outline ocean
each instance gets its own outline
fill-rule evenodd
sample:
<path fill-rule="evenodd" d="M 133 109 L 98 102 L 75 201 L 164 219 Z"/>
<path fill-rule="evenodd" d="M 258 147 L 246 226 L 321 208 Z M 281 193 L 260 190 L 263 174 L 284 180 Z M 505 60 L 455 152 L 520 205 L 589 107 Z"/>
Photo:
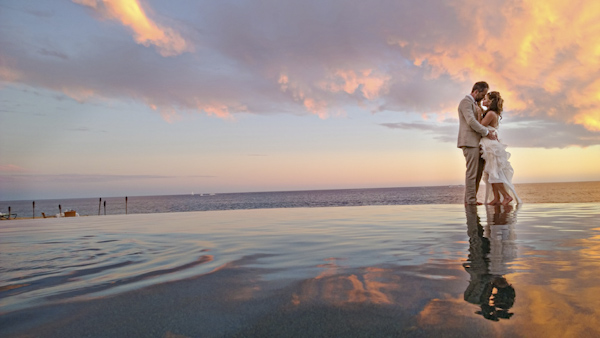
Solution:
<path fill-rule="evenodd" d="M 127 203 L 124 197 L 35 200 L 35 217 L 42 217 L 42 211 L 46 216 L 59 214 L 59 204 L 62 211 L 75 210 L 80 216 L 182 212 L 195 211 L 253 209 L 330 207 L 351 206 L 405 205 L 450 204 L 463 204 L 464 186 L 434 186 L 432 187 L 408 187 L 384 188 L 328 190 L 273 192 L 205 194 L 149 196 L 127 196 Z M 516 184 L 516 191 L 525 203 L 581 203 L 600 202 L 600 182 L 570 182 L 566 183 L 550 183 Z M 33 201 L 0 201 L 0 212 L 7 213 L 10 206 L 12 214 L 17 214 L 17 218 L 30 218 L 34 216 Z M 485 188 L 482 184 L 479 201 L 482 201 Z"/>
<path fill-rule="evenodd" d="M 600 316 L 600 299 L 597 295 L 600 264 L 600 182 L 520 184 L 515 187 L 524 204 L 516 206 L 462 206 L 463 187 L 459 186 L 191 195 L 128 197 L 126 216 L 125 198 L 100 198 L 36 200 L 36 219 L 32 219 L 32 201 L 2 201 L 0 208 L 17 213 L 20 219 L 0 222 L 0 337 L 273 337 L 386 336 L 419 337 L 444 336 L 477 337 L 488 335 L 519 337 L 548 337 L 570 332 L 572 336 L 600 336 L 600 331 L 591 319 Z M 74 209 L 82 216 L 103 215 L 106 200 L 106 217 L 39 218 L 41 213 L 56 214 L 60 203 L 63 211 Z"/>
<path fill-rule="evenodd" d="M 600 331 L 594 319 L 600 316 L 598 272 L 600 268 L 600 203 L 526 203 L 519 206 L 465 206 L 458 204 L 393 205 L 180 212 L 2 221 L 0 231 L 0 337 L 415 337 L 599 337 Z M 390 194 L 400 200 L 412 190 L 279 193 L 220 196 L 228 207 L 275 205 L 311 205 L 333 200 L 385 202 Z M 204 201 L 203 197 L 155 197 L 178 206 L 195 200 Z M 420 192 L 418 197 L 405 197 L 408 201 L 427 200 Z M 154 205 L 153 198 L 146 198 L 147 205 Z"/>

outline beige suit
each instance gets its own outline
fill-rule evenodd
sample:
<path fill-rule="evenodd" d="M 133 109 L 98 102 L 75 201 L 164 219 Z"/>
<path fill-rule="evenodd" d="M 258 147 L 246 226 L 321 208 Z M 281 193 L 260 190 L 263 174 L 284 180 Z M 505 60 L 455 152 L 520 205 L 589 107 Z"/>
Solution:
<path fill-rule="evenodd" d="M 479 146 L 480 139 L 488 134 L 489 130 L 478 122 L 475 114 L 477 107 L 474 99 L 471 95 L 467 95 L 460 103 L 458 108 L 459 124 L 459 130 L 457 146 L 462 149 L 466 160 L 465 189 L 465 203 L 470 204 L 477 204 L 477 193 L 483 170 L 485 164 L 480 155 Z"/>

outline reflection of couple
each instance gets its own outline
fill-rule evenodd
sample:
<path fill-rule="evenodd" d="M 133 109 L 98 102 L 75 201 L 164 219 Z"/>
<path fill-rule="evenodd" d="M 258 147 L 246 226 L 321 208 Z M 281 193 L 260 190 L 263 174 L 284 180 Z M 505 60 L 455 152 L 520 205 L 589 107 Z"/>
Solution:
<path fill-rule="evenodd" d="M 486 185 L 486 202 L 488 202 L 491 184 L 493 199 L 489 204 L 499 204 L 508 205 L 511 201 L 516 200 L 517 204 L 521 203 L 512 183 L 513 169 L 509 161 L 510 154 L 506 150 L 506 146 L 498 140 L 497 132 L 503 109 L 503 100 L 498 92 L 492 92 L 488 93 L 489 87 L 486 82 L 477 82 L 473 87 L 472 92 L 461 101 L 458 108 L 459 122 L 458 147 L 462 149 L 466 160 L 465 191 L 465 204 L 472 205 L 482 204 L 477 202 L 477 193 L 482 176 Z M 485 114 L 481 108 L 481 104 L 487 108 Z"/>
<path fill-rule="evenodd" d="M 480 223 L 476 206 L 468 205 L 466 211 L 469 240 L 469 251 L 468 262 L 462 265 L 470 276 L 469 284 L 464 293 L 464 298 L 467 302 L 478 305 L 480 309 L 477 313 L 490 320 L 509 319 L 513 314 L 508 311 L 514 305 L 516 294 L 514 289 L 504 276 L 507 271 L 507 263 L 515 258 L 514 232 L 512 231 L 514 227 L 515 213 L 511 214 L 512 206 L 506 206 L 503 212 L 501 206 L 489 207 L 488 214 L 487 238 L 484 234 L 484 230 Z"/>

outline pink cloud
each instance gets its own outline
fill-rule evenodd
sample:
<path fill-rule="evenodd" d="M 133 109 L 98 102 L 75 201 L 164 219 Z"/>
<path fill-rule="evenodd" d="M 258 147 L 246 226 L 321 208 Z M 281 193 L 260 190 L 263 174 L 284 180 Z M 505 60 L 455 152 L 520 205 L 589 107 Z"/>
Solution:
<path fill-rule="evenodd" d="M 12 164 L 9 164 L 5 165 L 0 165 L 0 172 L 11 173 L 23 173 L 28 171 L 26 169 L 16 165 Z"/>
<path fill-rule="evenodd" d="M 596 19 L 600 13 L 600 7 L 582 4 L 575 7 L 561 1 L 510 1 L 498 3 L 480 2 L 472 0 L 452 6 L 458 18 L 465 21 L 471 27 L 470 38 L 458 43 L 450 40 L 430 39 L 413 39 L 408 32 L 397 34 L 387 41 L 406 51 L 415 66 L 429 68 L 431 77 L 438 78 L 447 75 L 459 82 L 472 82 L 484 79 L 489 82 L 493 89 L 502 91 L 508 109 L 523 115 L 547 116 L 568 123 L 580 124 L 592 131 L 600 131 L 600 97 L 597 93 L 600 88 L 596 80 L 600 71 L 600 50 L 594 42 L 600 32 Z M 554 103 L 550 105 L 543 103 L 543 98 L 535 95 L 541 95 L 554 98 Z M 495 7 L 498 11 L 489 11 Z"/>
<path fill-rule="evenodd" d="M 342 91 L 346 92 L 348 94 L 355 94 L 359 92 L 368 100 L 374 100 L 380 97 L 381 94 L 385 94 L 389 88 L 389 83 L 391 79 L 391 76 L 387 74 L 377 74 L 374 70 L 370 69 L 359 71 L 338 69 L 333 74 L 329 76 L 329 79 L 322 82 L 318 85 L 323 89 L 336 93 Z"/>
<path fill-rule="evenodd" d="M 178 4 L 172 12 L 163 10 L 158 15 L 143 1 L 75 0 L 106 20 L 112 20 L 130 29 L 137 43 L 106 35 L 103 24 L 87 27 L 92 32 L 79 40 L 68 41 L 52 29 L 59 19 L 50 16 L 43 35 L 49 42 L 24 44 L 12 34 L 0 35 L 0 78 L 6 82 L 48 89 L 64 93 L 81 102 L 94 99 L 133 100 L 154 108 L 167 120 L 174 121 L 181 112 L 196 112 L 222 118 L 233 118 L 237 113 L 272 114 L 279 113 L 312 114 L 322 118 L 350 110 L 398 112 L 399 116 L 426 116 L 433 121 L 455 115 L 457 102 L 468 92 L 474 81 L 485 80 L 504 95 L 506 114 L 540 124 L 549 123 L 565 132 L 559 140 L 565 146 L 577 138 L 571 125 L 583 126 L 594 135 L 600 132 L 600 50 L 594 41 L 600 34 L 600 26 L 595 24 L 600 8 L 590 1 L 581 1 L 578 6 L 569 6 L 559 1 L 519 0 L 480 2 L 471 0 L 461 3 L 436 0 L 424 2 L 392 2 L 375 0 L 366 4 L 334 0 L 291 2 L 270 1 L 256 2 L 241 0 L 234 6 L 225 6 L 222 2 Z M 10 21 L 6 26 L 15 31 L 33 26 Z M 45 40 L 32 31 L 28 33 L 39 41 Z M 46 22 L 35 17 L 40 25 Z"/>
<path fill-rule="evenodd" d="M 118 21 L 132 30 L 135 41 L 140 44 L 147 46 L 154 45 L 162 56 L 174 56 L 191 50 L 191 45 L 177 31 L 172 28 L 160 25 L 148 17 L 146 12 L 138 0 L 73 0 L 73 2 L 92 8 L 104 18 Z"/>

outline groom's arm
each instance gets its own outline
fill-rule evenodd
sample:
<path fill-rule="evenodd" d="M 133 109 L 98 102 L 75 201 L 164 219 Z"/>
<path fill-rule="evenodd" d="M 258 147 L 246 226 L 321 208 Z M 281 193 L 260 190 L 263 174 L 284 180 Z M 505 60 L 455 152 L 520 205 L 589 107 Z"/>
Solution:
<path fill-rule="evenodd" d="M 479 123 L 475 117 L 475 113 L 473 110 L 473 104 L 467 99 L 465 99 L 460 102 L 459 111 L 463 116 L 468 125 L 476 132 L 480 134 L 484 137 L 488 135 L 489 131 L 488 129 Z"/>

